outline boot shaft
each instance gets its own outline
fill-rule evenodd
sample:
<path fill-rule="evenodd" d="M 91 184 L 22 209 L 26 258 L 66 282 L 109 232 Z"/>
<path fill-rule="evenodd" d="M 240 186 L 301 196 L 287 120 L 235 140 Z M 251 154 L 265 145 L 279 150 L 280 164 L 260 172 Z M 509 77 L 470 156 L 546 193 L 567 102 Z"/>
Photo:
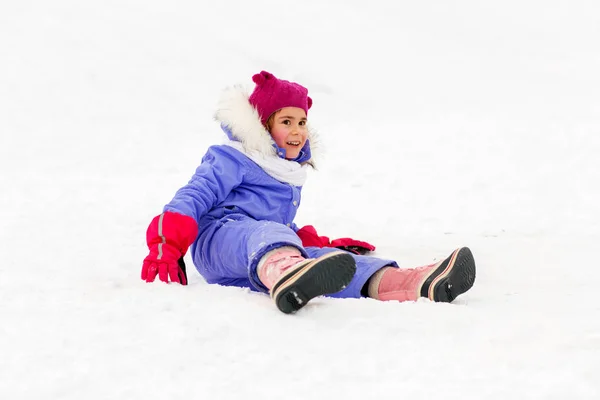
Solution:
<path fill-rule="evenodd" d="M 416 301 L 420 296 L 420 289 L 424 281 L 430 276 L 436 265 L 431 265 L 408 269 L 406 268 L 385 267 L 374 274 L 370 281 L 368 289 L 369 297 L 383 301 L 395 300 L 400 301 Z"/>
<path fill-rule="evenodd" d="M 267 253 L 261 258 L 257 267 L 258 276 L 261 282 L 270 290 L 271 290 L 276 282 L 280 280 L 282 276 L 288 272 L 292 268 L 305 260 L 305 259 L 297 248 L 289 246 L 278 248 Z"/>

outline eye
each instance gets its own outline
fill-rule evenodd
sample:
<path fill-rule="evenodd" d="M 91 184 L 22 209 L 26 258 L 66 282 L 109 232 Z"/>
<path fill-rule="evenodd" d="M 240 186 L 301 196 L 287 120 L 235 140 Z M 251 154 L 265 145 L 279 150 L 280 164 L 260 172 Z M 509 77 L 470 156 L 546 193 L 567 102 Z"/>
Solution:
<path fill-rule="evenodd" d="M 291 123 L 292 122 L 288 119 L 286 119 L 280 122 L 285 125 L 290 125 Z"/>
<path fill-rule="evenodd" d="M 299 122 L 300 127 L 301 126 L 305 126 L 307 122 L 303 120 Z"/>

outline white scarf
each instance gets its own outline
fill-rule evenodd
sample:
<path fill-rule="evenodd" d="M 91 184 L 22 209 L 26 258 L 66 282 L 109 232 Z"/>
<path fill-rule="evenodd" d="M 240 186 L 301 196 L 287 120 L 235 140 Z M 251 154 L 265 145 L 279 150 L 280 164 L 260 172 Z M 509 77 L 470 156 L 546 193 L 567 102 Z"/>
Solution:
<path fill-rule="evenodd" d="M 295 186 L 302 186 L 305 184 L 307 177 L 307 165 L 302 165 L 294 161 L 286 160 L 281 158 L 276 155 L 266 155 L 258 151 L 245 149 L 241 143 L 236 141 L 228 141 L 225 144 L 236 149 L 245 155 L 258 165 L 269 175 L 279 181 L 291 184 Z"/>

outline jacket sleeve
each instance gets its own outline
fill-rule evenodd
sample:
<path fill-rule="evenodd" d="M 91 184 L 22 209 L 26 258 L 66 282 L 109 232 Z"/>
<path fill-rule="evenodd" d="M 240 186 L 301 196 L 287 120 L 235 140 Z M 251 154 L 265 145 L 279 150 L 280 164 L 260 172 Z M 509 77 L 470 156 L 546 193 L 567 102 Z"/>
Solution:
<path fill-rule="evenodd" d="M 225 200 L 231 191 L 242 183 L 246 169 L 241 158 L 235 156 L 237 151 L 226 146 L 211 146 L 188 184 L 179 189 L 172 200 L 164 207 L 163 212 L 174 212 L 192 217 L 197 221 L 216 205 Z"/>

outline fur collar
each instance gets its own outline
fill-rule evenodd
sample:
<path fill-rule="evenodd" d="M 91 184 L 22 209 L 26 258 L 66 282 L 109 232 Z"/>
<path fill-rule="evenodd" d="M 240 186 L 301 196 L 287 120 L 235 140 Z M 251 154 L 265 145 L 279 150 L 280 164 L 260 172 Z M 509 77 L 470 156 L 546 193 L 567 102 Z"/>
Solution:
<path fill-rule="evenodd" d="M 271 155 L 277 157 L 276 144 L 269 133 L 260 121 L 260 117 L 257 111 L 249 102 L 249 94 L 241 85 L 232 87 L 226 88 L 221 95 L 214 118 L 230 131 L 232 136 L 230 139 L 239 141 L 246 150 L 251 151 L 256 151 L 266 156 Z M 306 163 L 315 168 L 315 153 L 318 143 L 318 138 L 316 132 L 308 125 L 308 139 L 310 143 L 311 158 Z"/>

